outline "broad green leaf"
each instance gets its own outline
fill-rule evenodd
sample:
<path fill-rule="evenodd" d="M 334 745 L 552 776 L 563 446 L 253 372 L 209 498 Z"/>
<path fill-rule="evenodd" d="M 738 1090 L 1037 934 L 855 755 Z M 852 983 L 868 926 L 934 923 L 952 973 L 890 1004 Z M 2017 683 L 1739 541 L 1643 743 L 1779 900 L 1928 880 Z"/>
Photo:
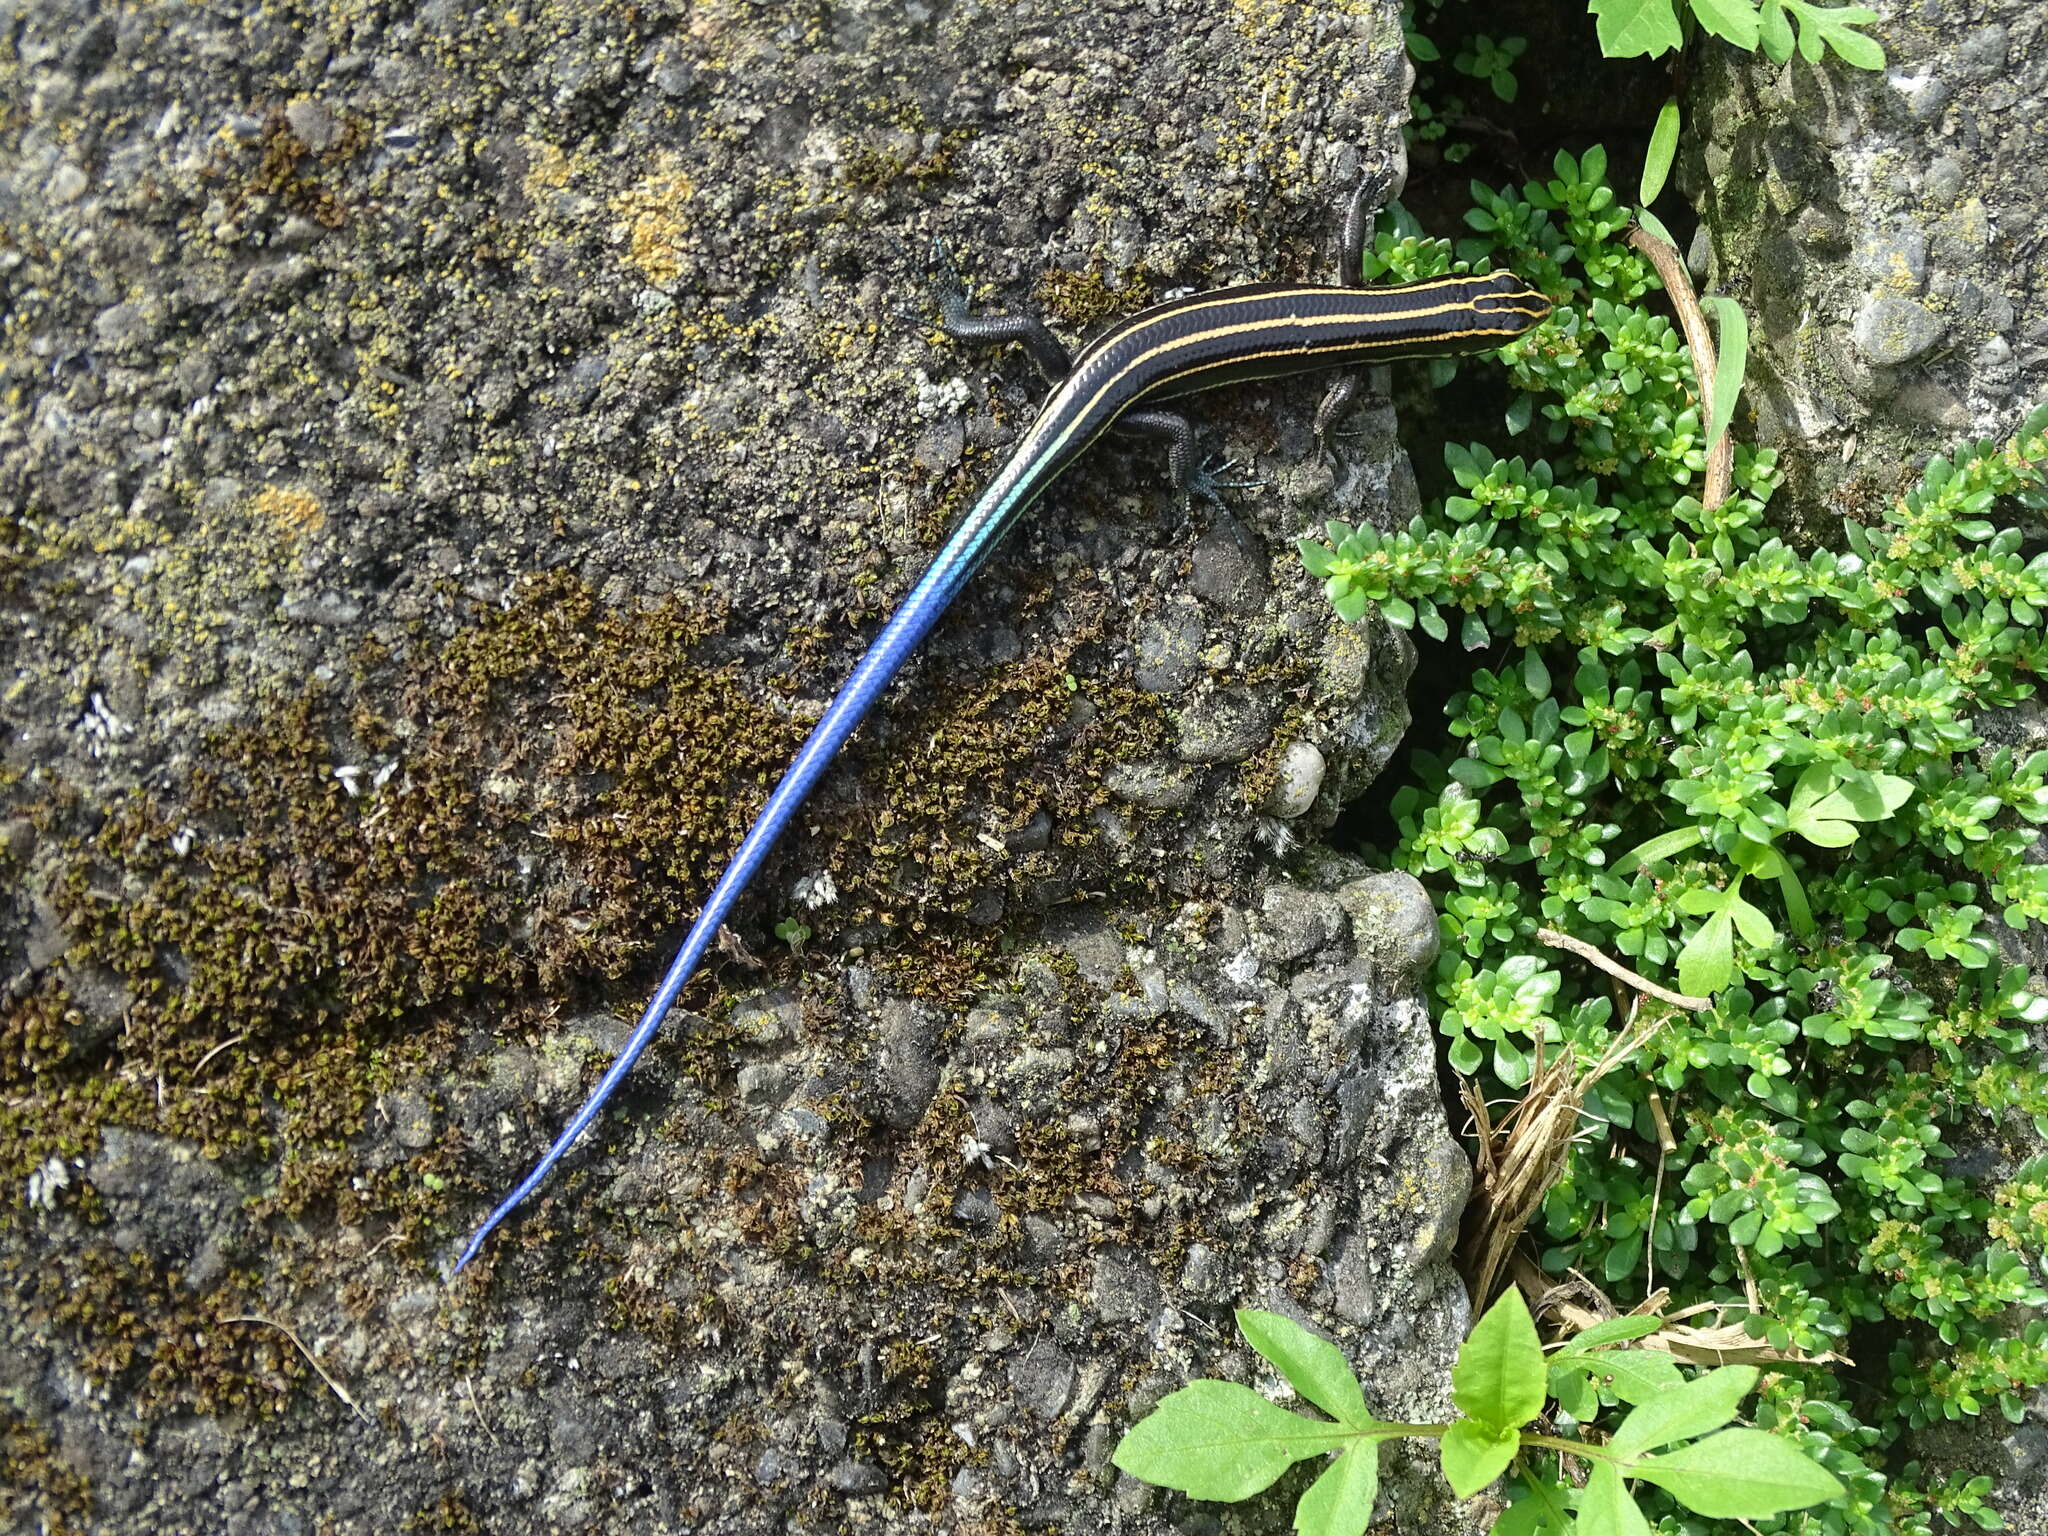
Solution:
<path fill-rule="evenodd" d="M 1794 825 L 1793 830 L 1810 842 L 1822 847 L 1843 847 L 1855 842 L 1860 833 L 1853 823 L 1840 820 L 1812 818 Z"/>
<path fill-rule="evenodd" d="M 1911 798 L 1914 788 L 1912 781 L 1890 774 L 1852 770 L 1843 772 L 1833 792 L 1820 799 L 1813 808 L 1816 816 L 1865 821 L 1879 821 L 1889 818 Z"/>
<path fill-rule="evenodd" d="M 1609 58 L 1623 58 L 1640 55 L 1652 57 L 1678 49 L 1683 43 L 1677 14 L 1671 0 L 1590 0 L 1589 8 L 1596 18 L 1598 38 L 1602 53 Z"/>
<path fill-rule="evenodd" d="M 1234 1383 L 1202 1379 L 1167 1395 L 1153 1412 L 1124 1435 L 1111 1459 L 1121 1470 L 1146 1482 L 1181 1490 L 1194 1497 L 1222 1501 L 1239 1501 L 1265 1489 L 1295 1462 L 1338 1448 L 1355 1436 L 1342 1426 L 1311 1421 L 1277 1406 L 1251 1389 Z"/>
<path fill-rule="evenodd" d="M 1716 913 L 1693 934 L 1679 955 L 1679 984 L 1682 991 L 1692 996 L 1709 996 L 1728 985 L 1734 976 L 1733 919 L 1726 910 Z"/>
<path fill-rule="evenodd" d="M 1662 1325 L 1662 1319 L 1653 1315 L 1629 1315 L 1609 1319 L 1593 1325 L 1572 1336 L 1565 1344 L 1561 1354 L 1574 1354 L 1590 1350 L 1596 1346 L 1636 1339 L 1654 1332 Z"/>
<path fill-rule="evenodd" d="M 1633 1410 L 1615 1431 L 1608 1448 L 1616 1455 L 1630 1459 L 1678 1440 L 1695 1438 L 1722 1427 L 1733 1418 L 1742 1399 L 1754 1388 L 1761 1372 L 1750 1366 L 1723 1366 L 1700 1376 L 1674 1391 L 1665 1392 Z"/>
<path fill-rule="evenodd" d="M 1518 1289 L 1511 1285 L 1474 1327 L 1459 1353 L 1452 1372 L 1452 1396 L 1459 1410 L 1493 1430 L 1513 1430 L 1537 1417 L 1544 1405 L 1546 1373 L 1542 1350 L 1534 1325 Z"/>
<path fill-rule="evenodd" d="M 1755 0 L 1690 0 L 1691 8 L 1703 28 L 1746 51 L 1755 51 L 1759 39 L 1759 20 Z"/>
<path fill-rule="evenodd" d="M 1703 299 L 1702 307 L 1712 312 L 1717 319 L 1718 349 L 1710 393 L 1711 407 L 1705 442 L 1710 451 L 1730 426 L 1746 370 L 1748 327 L 1746 316 L 1734 300 L 1722 295 Z"/>
<path fill-rule="evenodd" d="M 1457 1499 L 1469 1498 L 1499 1477 L 1512 1462 L 1520 1444 L 1520 1433 L 1514 1429 L 1492 1429 L 1470 1418 L 1454 1421 L 1439 1441 L 1440 1457 L 1445 1478 Z"/>
<path fill-rule="evenodd" d="M 1699 1513 L 1714 1518 L 1757 1519 L 1839 1498 L 1846 1492 L 1838 1480 L 1783 1437 L 1755 1429 L 1730 1429 L 1664 1456 L 1645 1459 L 1632 1469 L 1635 1475 L 1655 1483 Z"/>
<path fill-rule="evenodd" d="M 1799 8 L 1801 27 L 1800 47 L 1803 55 L 1817 61 L 1822 41 L 1851 67 L 1877 71 L 1885 66 L 1886 56 L 1881 44 L 1853 29 L 1879 20 L 1877 13 L 1865 7 L 1804 5 Z"/>
<path fill-rule="evenodd" d="M 1367 1441 L 1354 1446 L 1323 1471 L 1297 1503 L 1293 1528 L 1303 1536 L 1361 1536 L 1369 1523 L 1378 1488 L 1378 1441 Z"/>
<path fill-rule="evenodd" d="M 1345 1424 L 1363 1428 L 1373 1422 L 1359 1383 L 1341 1351 L 1332 1343 L 1314 1334 L 1284 1316 L 1264 1311 L 1240 1310 L 1234 1315 L 1241 1333 L 1257 1352 L 1273 1364 L 1303 1398 Z"/>
<path fill-rule="evenodd" d="M 1745 836 L 1738 839 L 1729 851 L 1729 856 L 1745 873 L 1763 878 L 1772 878 L 1781 873 L 1785 866 L 1783 855 L 1769 843 Z"/>
<path fill-rule="evenodd" d="M 1583 1360 L 1574 1360 L 1561 1365 L 1553 1365 L 1547 1375 L 1548 1391 L 1560 1410 L 1574 1419 L 1583 1422 L 1591 1420 L 1599 1412 L 1600 1401 L 1591 1383 L 1591 1374 Z"/>
<path fill-rule="evenodd" d="M 1670 1356 L 1657 1350 L 1616 1350 L 1600 1352 L 1586 1363 L 1593 1375 L 1625 1402 L 1641 1405 L 1682 1385 L 1685 1377 Z"/>
<path fill-rule="evenodd" d="M 1802 935 L 1812 934 L 1815 927 L 1810 905 L 1802 883 L 1788 861 L 1778 877 L 1781 894 L 1793 930 Z"/>
<path fill-rule="evenodd" d="M 1783 62 L 1790 57 L 1794 47 L 1792 28 L 1779 0 L 1764 0 L 1760 16 L 1760 42 L 1767 55 L 1775 61 Z"/>
<path fill-rule="evenodd" d="M 1761 909 L 1731 891 L 1726 910 L 1744 940 L 1756 948 L 1764 948 L 1775 942 L 1777 935 L 1773 924 Z"/>
<path fill-rule="evenodd" d="M 1663 189 L 1675 156 L 1680 126 L 1680 110 L 1676 99 L 1667 100 L 1660 111 L 1650 139 L 1639 188 L 1638 203 L 1645 207 L 1654 202 Z"/>
<path fill-rule="evenodd" d="M 1581 1495 L 1578 1513 L 1577 1536 L 1653 1536 L 1652 1528 L 1629 1492 L 1620 1473 L 1612 1463 L 1602 1462 L 1595 1466 Z"/>

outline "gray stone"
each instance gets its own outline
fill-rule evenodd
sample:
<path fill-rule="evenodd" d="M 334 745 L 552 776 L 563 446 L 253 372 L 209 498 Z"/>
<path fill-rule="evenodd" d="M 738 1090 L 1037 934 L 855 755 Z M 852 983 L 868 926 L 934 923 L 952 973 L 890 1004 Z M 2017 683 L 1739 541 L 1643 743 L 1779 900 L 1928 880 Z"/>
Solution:
<path fill-rule="evenodd" d="M 1344 931 L 1346 910 L 1336 897 L 1284 884 L 1272 884 L 1262 894 L 1259 918 L 1253 929 L 1253 950 L 1263 962 L 1292 962 L 1335 940 Z"/>
<path fill-rule="evenodd" d="M 1422 976 L 1436 958 L 1440 945 L 1440 932 L 1436 913 L 1422 884 L 1405 873 L 1385 873 L 1347 884 L 1336 895 L 1350 917 L 1359 952 L 1370 957 L 1378 973 L 1385 979 L 1404 982 Z"/>
<path fill-rule="evenodd" d="M 1955 57 L 1958 68 L 1968 78 L 1983 80 L 1998 74 L 2008 61 L 2009 36 L 2004 25 L 1993 23 L 1978 28 L 1965 37 L 1956 47 Z"/>
<path fill-rule="evenodd" d="M 1245 615 L 1256 613 L 1263 607 L 1269 591 L 1263 550 L 1253 537 L 1232 520 L 1219 513 L 1215 528 L 1198 542 L 1192 555 L 1189 588 L 1196 596 L 1224 614 Z"/>
<path fill-rule="evenodd" d="M 1867 299 L 1856 316 L 1852 332 L 1854 342 L 1861 355 L 1876 367 L 1899 367 L 1925 357 L 1941 342 L 1944 332 L 1942 320 L 1920 303 L 1890 294 L 1874 294 Z"/>
<path fill-rule="evenodd" d="M 872 1463 L 858 1460 L 846 1459 L 837 1463 L 827 1471 L 825 1481 L 832 1490 L 843 1495 L 852 1496 L 876 1494 L 885 1490 L 889 1485 L 887 1474 L 882 1468 Z"/>
<path fill-rule="evenodd" d="M 1077 1369 L 1068 1355 L 1049 1339 L 1041 1339 L 1011 1363 L 1010 1384 L 1021 1403 L 1039 1420 L 1048 1421 L 1058 1418 L 1070 1401 L 1078 1376 Z"/>
<path fill-rule="evenodd" d="M 411 1151 L 420 1151 L 433 1143 L 436 1134 L 435 1117 L 432 1105 L 425 1095 L 415 1090 L 393 1090 L 381 1097 L 380 1108 L 390 1127 L 390 1133 L 399 1145 Z"/>
<path fill-rule="evenodd" d="M 1182 761 L 1193 763 L 1240 763 L 1250 758 L 1266 743 L 1276 708 L 1274 701 L 1240 692 L 1218 692 L 1182 709 L 1177 716 L 1178 736 L 1175 752 Z"/>
<path fill-rule="evenodd" d="M 940 1073 L 937 1020 L 927 1010 L 907 1000 L 891 999 L 883 1005 L 879 1036 L 878 1084 L 885 1108 L 884 1119 L 891 1127 L 906 1130 L 917 1126 L 937 1091 Z"/>
<path fill-rule="evenodd" d="M 1152 622 L 1140 635 L 1134 676 L 1139 687 L 1152 693 L 1176 693 L 1185 690 L 1203 673 L 1201 654 L 1206 643 L 1206 631 L 1199 614 L 1191 608 L 1179 608 L 1172 617 Z"/>
<path fill-rule="evenodd" d="M 1896 295 L 1915 295 L 1925 286 L 1927 271 L 1927 242 L 1925 233 L 1914 224 L 1902 222 L 1888 229 L 1871 231 L 1860 239 L 1853 254 L 1853 261 L 1860 272 L 1882 286 L 1881 292 Z"/>
<path fill-rule="evenodd" d="M 1324 755 L 1315 744 L 1305 741 L 1295 741 L 1282 754 L 1274 786 L 1260 806 L 1263 811 L 1282 820 L 1301 817 L 1314 805 L 1321 788 L 1327 764 Z"/>
<path fill-rule="evenodd" d="M 1104 778 L 1104 785 L 1120 800 L 1142 808 L 1160 811 L 1182 810 L 1192 803 L 1196 788 L 1196 776 L 1190 769 L 1170 763 L 1147 762 L 1116 765 Z"/>

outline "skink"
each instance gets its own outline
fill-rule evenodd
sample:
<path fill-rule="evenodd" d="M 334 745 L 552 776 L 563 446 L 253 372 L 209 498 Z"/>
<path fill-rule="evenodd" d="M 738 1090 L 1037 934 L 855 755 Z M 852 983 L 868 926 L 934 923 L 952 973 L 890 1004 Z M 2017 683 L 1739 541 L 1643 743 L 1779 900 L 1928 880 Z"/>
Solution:
<path fill-rule="evenodd" d="M 1184 490 L 1194 483 L 1193 430 L 1181 417 L 1139 406 L 1241 381 L 1405 359 L 1477 353 L 1498 347 L 1543 320 L 1550 307 L 1543 295 L 1509 271 L 1485 275 L 1454 275 L 1384 287 L 1251 285 L 1205 292 L 1159 304 L 1114 327 L 1071 359 L 1043 326 L 1032 320 L 971 320 L 949 308 L 946 329 L 966 340 L 1020 340 L 1048 373 L 1063 374 L 1019 444 L 832 699 L 715 885 L 632 1033 L 603 1077 L 539 1162 L 478 1228 L 453 1268 L 457 1273 L 475 1256 L 489 1235 L 540 1183 L 596 1117 L 655 1035 L 740 898 L 841 747 L 970 578 L 1021 516 L 1085 450 L 1112 428 L 1169 438 L 1174 475 Z M 1381 187 L 1368 182 L 1354 195 L 1345 225 L 1342 268 L 1347 285 L 1360 281 L 1363 238 Z M 1319 433 L 1350 393 L 1340 386 L 1317 415 Z"/>

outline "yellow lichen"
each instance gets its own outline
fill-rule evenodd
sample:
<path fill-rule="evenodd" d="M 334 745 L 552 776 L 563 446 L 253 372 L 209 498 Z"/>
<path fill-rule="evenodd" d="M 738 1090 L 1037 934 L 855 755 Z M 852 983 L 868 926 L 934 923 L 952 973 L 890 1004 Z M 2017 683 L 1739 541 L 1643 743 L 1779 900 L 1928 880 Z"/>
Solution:
<path fill-rule="evenodd" d="M 653 172 L 610 201 L 611 210 L 621 220 L 618 230 L 627 247 L 628 260 L 652 285 L 663 286 L 676 280 L 684 270 L 682 251 L 692 226 L 684 211 L 694 193 L 694 186 L 674 155 L 664 154 Z"/>

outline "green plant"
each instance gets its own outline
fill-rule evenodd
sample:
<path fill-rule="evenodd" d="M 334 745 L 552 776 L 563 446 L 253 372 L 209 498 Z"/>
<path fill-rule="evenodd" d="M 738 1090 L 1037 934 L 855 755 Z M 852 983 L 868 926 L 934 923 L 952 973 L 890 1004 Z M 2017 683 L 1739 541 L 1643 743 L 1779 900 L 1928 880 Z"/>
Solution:
<path fill-rule="evenodd" d="M 1513 64 L 1527 50 L 1527 40 L 1516 35 L 1497 40 L 1480 33 L 1453 58 L 1453 69 L 1471 78 L 1487 82 L 1496 97 L 1509 104 L 1516 100 L 1519 87 L 1513 72 Z"/>
<path fill-rule="evenodd" d="M 1445 0 L 1404 0 L 1403 29 L 1409 55 L 1417 67 L 1416 85 L 1411 97 L 1410 120 L 1405 131 L 1410 142 L 1435 143 L 1445 163 L 1456 164 L 1468 157 L 1474 148 L 1471 140 L 1450 137 L 1451 126 L 1474 115 L 1463 95 L 1430 67 L 1441 63 L 1444 55 L 1425 30 L 1436 31 Z M 1519 36 L 1496 38 L 1483 33 L 1468 36 L 1453 53 L 1450 66 L 1460 76 L 1485 83 L 1499 101 L 1513 103 L 1520 91 L 1513 67 L 1527 50 L 1527 39 Z"/>
<path fill-rule="evenodd" d="M 1679 0 L 1589 0 L 1589 8 L 1596 18 L 1601 49 L 1607 57 L 1655 56 L 1682 48 L 1692 24 L 1748 52 L 1760 48 L 1774 61 L 1785 62 L 1796 52 L 1809 62 L 1818 63 L 1828 50 L 1856 68 L 1883 69 L 1886 57 L 1880 44 L 1855 29 L 1879 19 L 1877 13 L 1861 6 L 1820 6 L 1804 0 L 1683 0 L 1682 10 Z"/>
<path fill-rule="evenodd" d="M 1951 1149 L 1998 1143 L 2015 1118 L 2048 1128 L 2048 1084 L 2026 1042 L 2048 1007 L 1999 956 L 2000 928 L 2048 922 L 2048 868 L 2029 859 L 2048 814 L 2048 750 L 1986 749 L 1972 719 L 2030 696 L 2048 660 L 2048 555 L 2025 551 L 2021 525 L 2048 509 L 2048 410 L 2034 414 L 2007 443 L 1966 443 L 1888 505 L 1874 495 L 1836 549 L 1793 544 L 1767 525 L 1779 477 L 1773 454 L 1732 443 L 1732 495 L 1703 503 L 1709 413 L 1676 329 L 1651 309 L 1656 276 L 1620 235 L 1626 223 L 1596 149 L 1522 189 L 1475 186 L 1470 240 L 1425 242 L 1398 224 L 1378 237 L 1369 266 L 1392 278 L 1499 262 L 1539 281 L 1555 302 L 1551 319 L 1506 349 L 1512 456 L 1475 443 L 1444 447 L 1449 493 L 1404 530 L 1330 526 L 1300 552 L 1340 615 L 1384 619 L 1470 653 L 1475 666 L 1448 705 L 1449 749 L 1417 752 L 1391 803 L 1397 838 L 1384 855 L 1437 895 L 1445 944 L 1432 982 L 1452 1062 L 1496 1092 L 1525 1082 L 1536 1049 L 1596 1060 L 1618 1027 L 1661 1019 L 1633 1074 L 1614 1074 L 1589 1095 L 1571 1160 L 1542 1206 L 1545 1266 L 1737 1311 L 1756 1338 L 1795 1355 L 1847 1354 L 1852 1326 L 1880 1323 L 1894 1341 L 1887 1391 L 1792 1362 L 1764 1395 L 1853 1493 L 1845 1504 L 1759 1523 L 1802 1536 L 1919 1536 L 1935 1519 L 1992 1517 L 1968 1479 L 1926 1486 L 1896 1447 L 1917 1420 L 2016 1402 L 2048 1380 L 2048 1356 L 2013 1341 L 2041 1320 L 2037 1202 L 2018 1179 L 2001 1195 L 1950 1174 Z M 1539 928 L 1609 951 L 1711 1006 L 1687 1012 L 1625 989 L 1544 947 Z M 1669 1106 L 1673 1147 L 1662 1147 L 1651 1096 Z"/>
<path fill-rule="evenodd" d="M 1510 1288 L 1474 1327 L 1452 1369 L 1452 1396 L 1461 1416 L 1440 1426 L 1381 1421 L 1372 1417 L 1361 1385 L 1336 1346 L 1276 1313 L 1237 1311 L 1239 1331 L 1303 1399 L 1330 1416 L 1326 1421 L 1287 1410 L 1247 1385 L 1199 1380 L 1170 1394 L 1123 1437 L 1112 1458 L 1130 1476 L 1205 1499 L 1234 1502 L 1262 1492 L 1298 1461 L 1335 1454 L 1296 1505 L 1294 1528 L 1304 1536 L 1359 1536 L 1370 1520 L 1378 1485 L 1378 1448 L 1396 1438 L 1435 1438 L 1445 1478 L 1457 1498 L 1468 1498 L 1513 1468 L 1516 1501 L 1494 1529 L 1521 1535 L 1636 1536 L 1652 1529 L 1628 1482 L 1652 1483 L 1685 1508 L 1714 1518 L 1759 1519 L 1838 1498 L 1843 1484 L 1787 1438 L 1752 1428 L 1727 1428 L 1760 1376 L 1754 1367 L 1728 1365 L 1688 1381 L 1667 1353 L 1618 1347 L 1657 1328 L 1655 1317 L 1620 1318 L 1577 1334 L 1547 1360 L 1520 1292 Z M 1631 1405 L 1608 1437 L 1594 1441 L 1531 1431 L 1550 1395 L 1580 1425 L 1595 1418 L 1607 1398 Z M 1568 1455 L 1591 1465 L 1583 1487 L 1572 1487 L 1548 1461 Z"/>

